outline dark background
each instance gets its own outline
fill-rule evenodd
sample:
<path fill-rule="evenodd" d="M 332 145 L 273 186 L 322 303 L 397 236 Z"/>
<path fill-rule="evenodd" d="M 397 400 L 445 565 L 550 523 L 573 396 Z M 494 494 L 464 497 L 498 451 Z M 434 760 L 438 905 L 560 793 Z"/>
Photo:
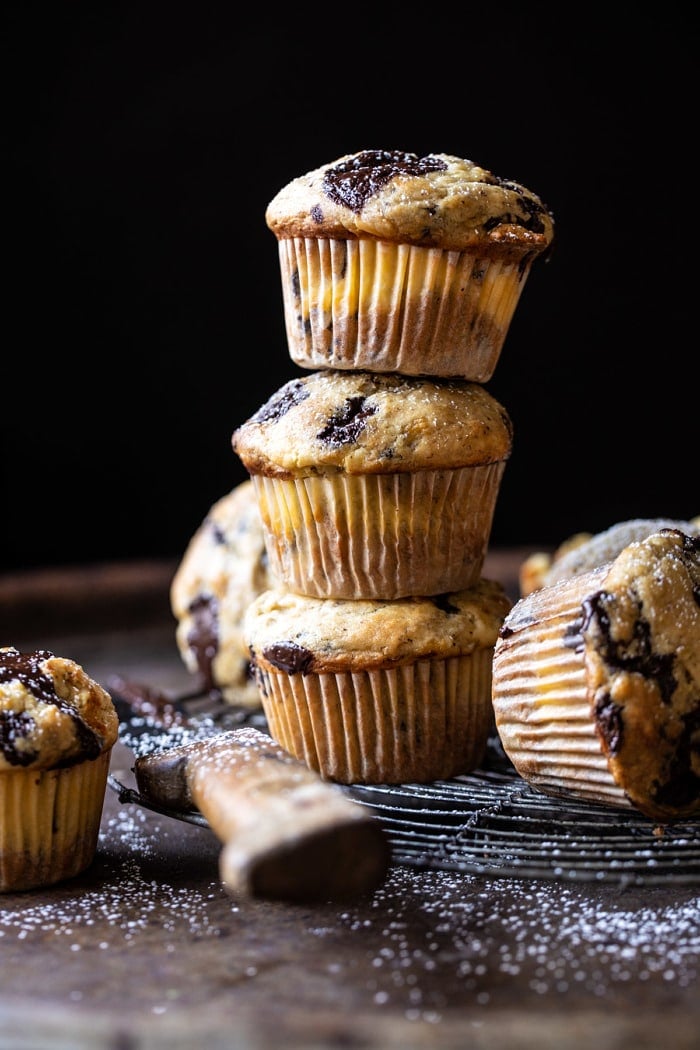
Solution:
<path fill-rule="evenodd" d="M 534 263 L 489 390 L 509 409 L 516 441 L 497 504 L 491 545 L 553 545 L 577 530 L 599 530 L 631 516 L 689 517 L 700 512 L 697 463 L 697 32 L 678 5 L 619 4 L 582 19 L 564 5 L 499 5 L 411 12 L 403 4 L 235 13 L 235 5 L 121 8 L 61 3 L 40 10 L 22 4 L 6 13 L 8 170 L 4 348 L 2 354 L 0 570 L 137 558 L 178 558 L 211 504 L 246 476 L 230 445 L 231 432 L 297 370 L 286 353 L 276 242 L 264 222 L 265 205 L 283 184 L 313 167 L 363 148 L 455 153 L 522 183 L 542 197 L 555 215 L 557 239 L 550 261 Z"/>

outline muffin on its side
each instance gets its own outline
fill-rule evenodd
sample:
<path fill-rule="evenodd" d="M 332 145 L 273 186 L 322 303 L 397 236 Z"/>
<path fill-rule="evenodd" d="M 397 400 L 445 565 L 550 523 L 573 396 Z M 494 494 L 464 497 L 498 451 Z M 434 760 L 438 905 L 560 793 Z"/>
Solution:
<path fill-rule="evenodd" d="M 498 631 L 511 604 L 499 583 L 481 579 L 472 589 L 433 598 L 410 598 L 388 601 L 315 599 L 275 588 L 263 593 L 250 606 L 244 617 L 244 628 L 271 736 L 287 751 L 327 779 L 342 783 L 425 783 L 466 773 L 476 767 L 484 755 L 493 719 L 491 700 L 491 662 Z"/>
<path fill-rule="evenodd" d="M 23 653 L 12 647 L 0 648 L 0 892 L 20 891 L 46 886 L 76 876 L 90 865 L 95 857 L 111 753 L 118 736 L 118 717 L 110 695 L 73 660 L 59 657 L 45 650 Z"/>
<path fill-rule="evenodd" d="M 612 806 L 634 808 L 659 822 L 700 815 L 700 537 L 665 528 L 626 546 L 613 561 L 539 589 L 515 603 L 501 628 L 493 658 L 493 704 L 497 729 L 505 751 L 521 776 L 544 793 L 574 796 Z"/>
<path fill-rule="evenodd" d="M 413 595 L 423 596 L 464 589 L 479 580 L 487 547 L 499 487 L 512 446 L 512 425 L 506 410 L 482 386 L 457 380 L 433 380 L 337 370 L 321 370 L 288 382 L 232 434 L 232 444 L 255 485 L 271 573 L 280 584 L 312 597 L 391 599 Z"/>
<path fill-rule="evenodd" d="M 518 183 L 497 176 L 469 160 L 442 153 L 422 156 L 395 150 L 364 150 L 343 156 L 293 180 L 279 191 L 266 208 L 266 222 L 278 240 L 285 320 L 290 356 L 300 367 L 356 369 L 412 375 L 455 376 L 477 382 L 487 382 L 493 374 L 517 304 L 534 260 L 550 248 L 555 232 L 551 213 L 536 195 Z"/>
<path fill-rule="evenodd" d="M 700 516 L 687 521 L 665 518 L 633 519 L 615 524 L 602 532 L 594 534 L 587 532 L 577 533 L 564 541 L 550 554 L 546 552 L 535 552 L 526 558 L 520 568 L 519 576 L 520 594 L 524 596 L 543 586 L 548 586 L 566 577 L 588 571 L 614 559 L 630 543 L 641 539 L 662 528 L 675 528 L 692 535 L 700 535 Z"/>
<path fill-rule="evenodd" d="M 261 523 L 252 482 L 246 479 L 213 505 L 191 539 L 171 583 L 170 594 L 171 609 L 177 621 L 176 640 L 182 660 L 190 673 L 200 676 L 203 690 L 216 691 L 228 702 L 246 707 L 259 707 L 259 693 L 250 671 L 248 651 L 242 636 L 242 617 L 248 605 L 259 594 L 273 584 L 269 571 Z"/>

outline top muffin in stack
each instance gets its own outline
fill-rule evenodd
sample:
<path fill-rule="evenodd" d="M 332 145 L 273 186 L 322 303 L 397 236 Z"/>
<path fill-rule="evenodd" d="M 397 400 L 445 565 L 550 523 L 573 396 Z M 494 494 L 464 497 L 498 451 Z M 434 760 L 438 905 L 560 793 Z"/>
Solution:
<path fill-rule="evenodd" d="M 265 221 L 278 239 L 287 337 L 291 359 L 304 368 L 342 368 L 459 378 L 481 383 L 491 379 L 521 293 L 535 258 L 549 250 L 554 234 L 553 218 L 541 199 L 518 183 L 502 179 L 471 161 L 445 154 L 416 155 L 397 151 L 366 150 L 343 157 L 291 181 L 269 203 Z"/>
<path fill-rule="evenodd" d="M 364 782 L 426 781 L 470 771 L 483 756 L 491 723 L 491 659 L 499 627 L 511 604 L 499 584 L 484 588 L 480 578 L 500 482 L 513 442 L 509 413 L 481 386 L 494 372 L 519 297 L 534 260 L 548 251 L 555 233 L 551 214 L 536 194 L 469 161 L 446 154 L 416 155 L 399 151 L 367 150 L 340 158 L 292 181 L 269 203 L 265 219 L 278 241 L 288 347 L 291 359 L 314 374 L 286 384 L 233 433 L 232 444 L 254 482 L 271 570 L 279 585 L 254 600 L 243 619 L 265 713 L 278 743 L 330 779 Z M 354 602 L 362 602 L 362 617 L 376 613 L 377 632 L 364 632 L 362 647 L 332 645 L 338 631 L 354 637 Z M 418 604 L 421 621 L 434 624 L 439 635 L 428 645 L 410 643 Z M 311 616 L 315 625 L 313 650 L 307 648 L 294 626 Z M 336 655 L 330 670 L 320 640 L 325 633 Z"/>

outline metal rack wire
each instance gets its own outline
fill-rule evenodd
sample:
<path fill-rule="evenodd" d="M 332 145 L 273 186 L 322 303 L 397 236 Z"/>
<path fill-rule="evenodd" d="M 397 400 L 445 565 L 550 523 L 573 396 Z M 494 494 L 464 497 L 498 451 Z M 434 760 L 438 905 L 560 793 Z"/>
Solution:
<path fill-rule="evenodd" d="M 391 843 L 393 863 L 424 869 L 439 869 L 478 875 L 637 885 L 700 885 L 700 821 L 673 822 L 662 826 L 635 811 L 545 795 L 531 788 L 512 768 L 492 738 L 482 769 L 450 780 L 423 784 L 381 785 L 349 785 L 344 790 L 360 804 L 370 807 L 381 822 Z M 224 707 L 209 708 L 205 705 L 189 715 L 185 730 L 180 723 L 157 733 L 157 745 L 179 743 L 247 723 L 266 730 L 262 715 Z M 123 742 L 138 754 L 153 748 L 154 730 L 147 719 L 122 712 L 120 732 Z M 134 789 L 110 775 L 109 784 L 124 803 L 134 803 L 177 819 L 207 827 L 207 821 L 199 813 L 183 813 L 156 807 Z"/>

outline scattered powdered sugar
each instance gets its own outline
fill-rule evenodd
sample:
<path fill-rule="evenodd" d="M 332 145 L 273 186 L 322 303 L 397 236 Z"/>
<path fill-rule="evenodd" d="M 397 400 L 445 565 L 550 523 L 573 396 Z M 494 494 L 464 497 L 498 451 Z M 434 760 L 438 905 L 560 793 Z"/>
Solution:
<path fill-rule="evenodd" d="M 149 881 L 143 877 L 141 862 L 154 854 L 153 829 L 144 830 L 145 814 L 135 807 L 129 810 L 121 810 L 107 825 L 111 834 L 120 836 L 132 850 L 97 889 L 88 889 L 76 895 L 69 882 L 54 889 L 51 903 L 32 904 L 30 895 L 26 895 L 26 905 L 3 908 L 0 896 L 0 939 L 13 935 L 24 940 L 35 934 L 75 937 L 77 932 L 92 927 L 108 928 L 110 935 L 115 934 L 123 941 L 130 941 L 141 931 L 146 931 L 152 926 L 156 912 L 161 928 L 177 937 L 178 933 L 204 935 L 208 932 L 216 935 L 217 931 L 211 924 L 208 913 L 208 903 L 219 888 L 214 884 L 210 894 L 187 887 L 176 887 L 160 881 Z M 106 950 L 115 942 L 105 939 L 98 947 Z M 100 840 L 104 841 L 106 831 L 101 831 Z M 80 945 L 76 944 L 74 950 L 80 950 Z"/>
<path fill-rule="evenodd" d="M 424 1020 L 440 1020 L 440 1010 L 468 994 L 470 1001 L 483 1005 L 508 1002 L 513 978 L 530 996 L 578 993 L 596 999 L 611 995 L 611 989 L 631 982 L 667 986 L 669 994 L 696 986 L 700 975 L 700 896 L 687 889 L 674 904 L 654 904 L 654 894 L 643 904 L 644 892 L 629 898 L 625 892 L 583 889 L 548 880 L 483 879 L 437 871 L 429 873 L 393 867 L 386 884 L 375 893 L 372 906 L 377 916 L 347 909 L 341 920 L 360 936 L 377 940 L 370 960 L 374 975 L 369 986 L 376 1004 L 396 1005 L 397 996 L 409 1002 L 409 1013 Z"/>

